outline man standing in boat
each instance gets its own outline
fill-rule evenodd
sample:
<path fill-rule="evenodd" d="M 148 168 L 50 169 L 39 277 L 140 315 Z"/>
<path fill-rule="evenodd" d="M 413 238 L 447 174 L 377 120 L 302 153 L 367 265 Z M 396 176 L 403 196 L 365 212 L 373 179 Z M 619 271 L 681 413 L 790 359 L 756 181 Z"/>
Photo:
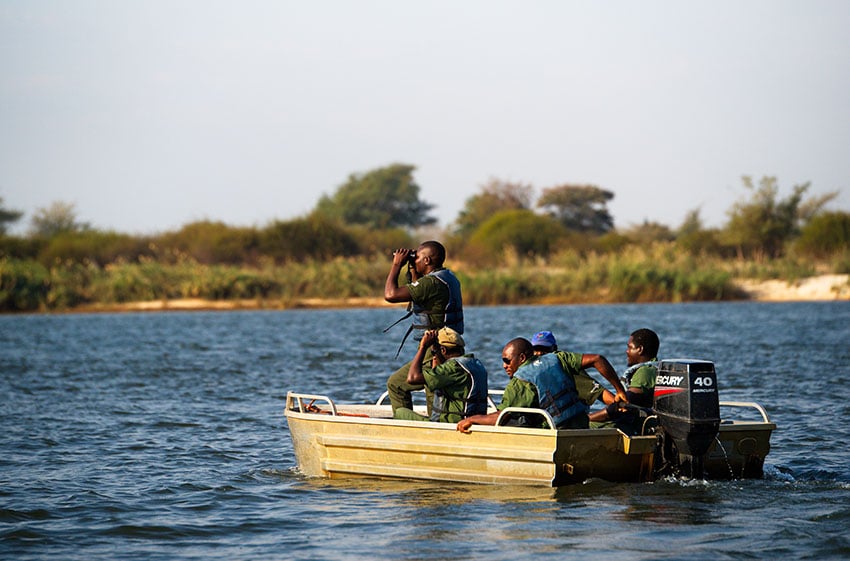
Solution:
<path fill-rule="evenodd" d="M 485 414 L 487 410 L 488 384 L 488 376 L 485 366 L 471 354 L 465 354 L 465 343 L 461 335 L 451 328 L 444 327 L 437 331 L 431 330 L 425 332 L 421 340 L 417 353 L 410 364 L 407 380 L 408 384 L 424 384 L 425 388 L 434 394 L 430 417 L 423 416 L 409 408 L 401 407 L 394 411 L 394 418 L 405 420 L 428 421 L 456 423 L 462 419 L 474 415 Z M 423 366 L 423 359 L 428 349 L 433 349 L 432 353 L 433 357 L 429 366 Z"/>
<path fill-rule="evenodd" d="M 392 303 L 408 303 L 413 320 L 401 344 L 413 330 L 419 331 L 414 339 L 420 339 L 424 330 L 437 330 L 443 327 L 449 327 L 459 334 L 464 332 L 461 286 L 455 274 L 443 266 L 447 252 L 442 244 L 434 240 L 424 242 L 414 251 L 402 248 L 393 252 L 393 261 L 386 280 L 384 296 L 386 301 Z M 388 378 L 387 385 L 388 394 L 394 412 L 401 407 L 413 409 L 411 391 L 424 389 L 425 385 L 421 383 L 410 384 L 407 380 L 410 367 L 409 361 Z M 411 277 L 405 285 L 399 286 L 398 279 L 402 268 L 406 263 Z M 433 349 L 429 345 L 421 359 L 422 366 L 428 366 L 433 356 Z M 429 417 L 433 395 L 426 389 Z"/>

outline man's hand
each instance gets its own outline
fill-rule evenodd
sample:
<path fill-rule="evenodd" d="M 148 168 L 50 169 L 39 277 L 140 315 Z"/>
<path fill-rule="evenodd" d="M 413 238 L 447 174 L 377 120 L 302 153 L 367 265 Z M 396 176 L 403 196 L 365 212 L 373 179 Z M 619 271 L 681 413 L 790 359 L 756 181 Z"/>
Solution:
<path fill-rule="evenodd" d="M 468 434 L 472 432 L 469 429 L 473 424 L 470 419 L 466 418 L 458 422 L 456 427 L 457 431 Z"/>
<path fill-rule="evenodd" d="M 398 276 L 402 267 L 408 260 L 411 250 L 402 248 L 396 250 L 393 254 L 393 261 L 386 279 L 384 297 L 386 301 L 391 303 L 410 302 L 412 298 L 411 294 L 406 286 L 399 287 L 398 282 Z"/>
<path fill-rule="evenodd" d="M 425 349 L 433 345 L 437 340 L 437 330 L 428 330 L 425 331 L 421 340 L 420 341 L 420 348 Z"/>
<path fill-rule="evenodd" d="M 410 249 L 401 248 L 396 250 L 393 254 L 393 265 L 400 269 L 402 266 L 408 262 L 411 251 Z"/>

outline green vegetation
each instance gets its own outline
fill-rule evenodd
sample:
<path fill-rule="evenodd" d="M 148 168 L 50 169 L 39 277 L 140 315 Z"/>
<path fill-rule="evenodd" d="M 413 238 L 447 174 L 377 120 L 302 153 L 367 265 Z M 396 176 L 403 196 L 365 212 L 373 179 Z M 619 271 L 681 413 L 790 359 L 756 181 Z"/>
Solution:
<path fill-rule="evenodd" d="M 380 295 L 389 262 L 388 258 L 355 257 L 279 265 L 269 262 L 261 266 L 207 265 L 185 257 L 174 263 L 163 263 L 146 258 L 134 263 L 118 262 L 101 267 L 92 262 L 80 263 L 70 261 L 47 267 L 37 262 L 12 259 L 0 259 L 0 311 L 40 311 L 65 310 L 88 304 L 116 304 L 189 298 L 212 300 L 255 300 L 260 307 L 289 307 L 299 305 L 300 300 L 318 298 L 371 298 Z M 556 256 L 551 263 L 483 270 L 453 265 L 463 283 L 466 303 L 483 305 L 527 303 L 720 300 L 740 297 L 731 285 L 731 273 L 693 266 L 688 258 L 666 263 L 656 259 L 660 249 L 652 254 L 623 256 L 615 254 L 580 257 L 570 251 Z"/>
<path fill-rule="evenodd" d="M 607 203 L 614 198 L 614 193 L 591 185 L 561 185 L 544 190 L 536 206 L 544 209 L 552 216 L 564 224 L 566 228 L 581 232 L 603 234 L 613 229 L 613 220 L 607 208 Z"/>
<path fill-rule="evenodd" d="M 434 205 L 422 201 L 419 196 L 420 188 L 413 178 L 414 166 L 402 164 L 394 164 L 387 167 L 377 169 L 361 175 L 352 174 L 346 183 L 340 186 L 332 197 L 324 196 L 320 199 L 314 213 L 352 225 L 361 225 L 376 229 L 410 226 L 415 227 L 434 224 L 437 219 L 428 215 Z"/>
<path fill-rule="evenodd" d="M 795 186 L 791 195 L 782 200 L 775 177 L 762 178 L 758 187 L 746 176 L 743 184 L 753 195 L 731 206 L 727 225 L 718 229 L 704 228 L 696 209 L 676 228 L 648 221 L 625 229 L 615 229 L 605 205 L 614 194 L 593 186 L 560 185 L 546 190 L 535 206 L 532 186 L 491 180 L 469 199 L 448 233 L 412 229 L 432 223 L 429 204 L 419 200 L 419 187 L 412 181 L 413 166 L 398 164 L 361 175 L 352 175 L 333 197 L 324 197 L 310 215 L 286 221 L 276 220 L 264 227 L 234 227 L 220 222 L 198 221 L 159 235 L 137 236 L 98 230 L 77 220 L 73 205 L 58 203 L 35 212 L 28 236 L 7 236 L 7 225 L 21 218 L 22 212 L 0 208 L 0 312 L 49 311 L 192 298 L 219 301 L 250 301 L 261 307 L 293 307 L 309 299 L 380 298 L 392 250 L 429 238 L 442 239 L 449 251 L 449 263 L 463 281 L 465 302 L 471 305 L 540 303 L 692 301 L 742 299 L 734 278 L 795 280 L 821 273 L 850 273 L 850 212 L 822 210 L 836 193 L 806 200 L 807 184 Z"/>
<path fill-rule="evenodd" d="M 3 208 L 3 198 L 0 196 L 0 235 L 6 234 L 8 225 L 17 221 L 23 216 L 24 212 L 10 209 Z"/>

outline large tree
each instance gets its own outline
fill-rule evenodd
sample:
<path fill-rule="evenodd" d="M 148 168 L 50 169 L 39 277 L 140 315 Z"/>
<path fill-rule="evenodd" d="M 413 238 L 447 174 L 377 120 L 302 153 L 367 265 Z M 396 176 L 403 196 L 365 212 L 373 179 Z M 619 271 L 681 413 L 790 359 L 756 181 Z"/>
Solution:
<path fill-rule="evenodd" d="M 777 257 L 781 255 L 787 242 L 797 235 L 801 227 L 820 211 L 824 205 L 836 197 L 838 192 L 829 193 L 803 201 L 804 194 L 810 187 L 810 182 L 794 186 L 790 195 L 783 200 L 778 197 L 779 190 L 777 178 L 769 176 L 762 177 L 757 187 L 750 176 L 743 176 L 742 180 L 745 188 L 753 192 L 751 198 L 737 203 L 728 211 L 729 219 L 723 232 L 726 243 L 736 247 L 740 256 L 749 255 L 757 257 Z"/>
<path fill-rule="evenodd" d="M 510 210 L 526 210 L 530 208 L 533 195 L 533 186 L 524 184 L 507 182 L 496 179 L 490 179 L 486 184 L 482 185 L 479 192 L 466 199 L 464 207 L 455 222 L 457 234 L 466 235 L 471 233 L 498 212 Z"/>
<path fill-rule="evenodd" d="M 420 186 L 412 179 L 415 166 L 403 164 L 393 164 L 386 167 L 376 169 L 363 174 L 351 174 L 346 183 L 342 184 L 332 196 L 323 196 L 319 201 L 315 210 L 316 214 L 340 220 L 347 224 L 364 225 L 372 228 L 383 229 L 397 227 L 417 227 L 436 223 L 436 218 L 428 214 L 435 206 L 420 199 Z"/>
<path fill-rule="evenodd" d="M 91 226 L 87 223 L 78 222 L 74 203 L 55 201 L 50 206 L 37 209 L 31 220 L 31 227 L 30 232 L 33 236 L 49 238 L 59 234 L 89 230 Z"/>
<path fill-rule="evenodd" d="M 588 233 L 603 234 L 613 229 L 613 221 L 606 204 L 614 198 L 614 193 L 592 185 L 577 185 L 565 184 L 544 189 L 537 205 L 564 225 L 567 229 Z"/>
<path fill-rule="evenodd" d="M 0 236 L 7 232 L 8 225 L 15 222 L 21 218 L 23 214 L 21 211 L 11 210 L 3 207 L 3 198 L 0 196 Z"/>

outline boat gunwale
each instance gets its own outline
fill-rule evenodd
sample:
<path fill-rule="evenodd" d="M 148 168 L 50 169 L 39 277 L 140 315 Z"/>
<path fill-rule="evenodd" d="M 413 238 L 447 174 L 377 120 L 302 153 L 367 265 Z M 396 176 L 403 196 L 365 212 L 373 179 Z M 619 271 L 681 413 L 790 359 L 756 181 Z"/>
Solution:
<path fill-rule="evenodd" d="M 390 412 L 390 406 L 376 403 L 338 404 L 328 397 L 312 394 L 305 394 L 289 391 L 286 400 L 285 417 L 292 417 L 306 420 L 323 421 L 338 423 L 357 423 L 416 428 L 421 429 L 456 430 L 456 424 L 406 420 L 396 419 L 386 415 L 376 416 L 360 416 L 369 412 Z M 503 432 L 513 434 L 525 434 L 538 436 L 571 436 L 594 435 L 600 436 L 618 434 L 628 438 L 646 438 L 654 435 L 640 435 L 630 436 L 616 428 L 558 429 L 513 426 L 505 425 L 476 425 L 470 427 L 470 432 Z M 776 423 L 770 421 L 762 406 L 754 402 L 720 402 L 720 406 L 739 407 L 752 407 L 758 409 L 765 421 L 753 420 L 729 419 L 721 418 L 718 433 L 735 430 L 756 430 L 773 431 L 777 429 Z M 322 399 L 327 401 L 331 407 L 331 411 L 303 411 L 293 408 L 300 398 Z"/>

